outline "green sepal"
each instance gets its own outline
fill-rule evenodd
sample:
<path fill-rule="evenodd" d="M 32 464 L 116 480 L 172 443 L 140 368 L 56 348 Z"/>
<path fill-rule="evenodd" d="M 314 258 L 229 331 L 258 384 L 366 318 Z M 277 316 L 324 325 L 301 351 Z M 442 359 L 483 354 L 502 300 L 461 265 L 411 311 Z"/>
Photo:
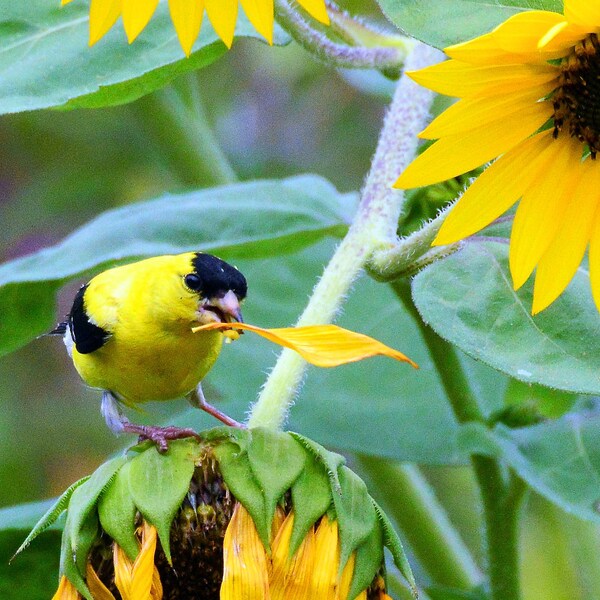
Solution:
<path fill-rule="evenodd" d="M 414 597 L 418 599 L 418 592 L 413 573 L 403 548 L 402 543 L 395 531 L 388 517 L 378 504 L 372 500 L 377 516 L 382 527 L 384 544 L 390 551 L 393 557 L 394 563 L 411 587 L 411 591 Z"/>
<path fill-rule="evenodd" d="M 345 458 L 338 454 L 329 451 L 319 444 L 310 439 L 305 437 L 298 433 L 290 432 L 290 435 L 300 442 L 307 450 L 323 464 L 327 472 L 333 488 L 336 493 L 341 494 L 341 485 L 339 479 L 338 471 L 340 467 L 345 464 Z"/>
<path fill-rule="evenodd" d="M 214 450 L 224 480 L 234 496 L 244 507 L 252 517 L 259 536 L 265 548 L 270 549 L 270 542 L 269 535 L 271 524 L 266 521 L 265 517 L 266 513 L 264 496 L 260 486 L 254 477 L 247 453 L 236 444 L 232 442 L 226 442 L 215 446 Z"/>
<path fill-rule="evenodd" d="M 383 528 L 381 522 L 377 520 L 376 525 L 367 538 L 356 550 L 356 554 L 354 572 L 348 596 L 348 600 L 353 600 L 364 590 L 370 586 L 384 562 L 383 539 Z"/>
<path fill-rule="evenodd" d="M 341 494 L 332 494 L 339 527 L 340 545 L 340 575 L 353 551 L 366 540 L 377 525 L 377 515 L 372 499 L 369 495 L 366 485 L 355 473 L 345 466 L 341 466 L 338 471 L 341 488 Z"/>
<path fill-rule="evenodd" d="M 83 575 L 80 572 L 76 562 L 76 554 L 73 549 L 71 544 L 73 521 L 69 512 L 67 512 L 67 518 L 64 529 L 61 544 L 60 566 L 59 571 L 60 575 L 64 575 L 75 587 L 82 596 L 87 600 L 93 600 L 91 593 L 88 588 Z"/>
<path fill-rule="evenodd" d="M 77 568 L 80 574 L 85 578 L 88 558 L 94 543 L 98 540 L 100 536 L 99 520 L 96 510 L 89 513 L 79 530 L 78 539 L 78 546 L 75 552 L 74 560 Z"/>
<path fill-rule="evenodd" d="M 201 433 L 202 440 L 209 443 L 229 440 L 237 444 L 242 450 L 246 450 L 250 442 L 251 436 L 250 430 L 236 427 L 221 426 Z"/>
<path fill-rule="evenodd" d="M 199 444 L 195 439 L 171 440 L 167 453 L 161 454 L 155 445 L 130 460 L 129 477 L 129 485 L 133 502 L 146 520 L 155 526 L 166 558 L 171 563 L 170 546 L 169 542 L 171 525 L 176 513 L 188 491 L 195 467 L 195 461 L 199 454 Z"/>
<path fill-rule="evenodd" d="M 47 529 L 55 523 L 62 513 L 66 510 L 74 490 L 88 480 L 89 476 L 81 479 L 69 486 L 41 518 L 31 531 L 12 557 L 11 561 L 24 550 L 29 546 L 31 542 Z"/>
<path fill-rule="evenodd" d="M 265 511 L 264 518 L 268 528 L 267 537 L 270 538 L 273 519 L 277 505 L 285 493 L 299 477 L 305 464 L 306 453 L 302 446 L 292 437 L 286 433 L 261 428 L 251 429 L 251 439 L 248 448 L 248 458 L 253 475 L 261 487 L 264 499 Z"/>
<path fill-rule="evenodd" d="M 289 553 L 290 557 L 297 551 L 309 530 L 320 517 L 324 515 L 332 504 L 332 496 L 330 480 L 323 466 L 312 454 L 306 456 L 304 469 L 300 476 L 291 487 L 292 501 L 294 509 L 294 520 L 290 543 Z"/>
<path fill-rule="evenodd" d="M 89 479 L 74 490 L 71 496 L 68 507 L 68 520 L 71 524 L 69 531 L 70 544 L 73 550 L 77 552 L 79 531 L 87 517 L 97 504 L 98 499 L 102 493 L 108 486 L 118 471 L 126 461 L 126 457 L 122 456 L 110 460 L 103 464 L 93 473 Z"/>
<path fill-rule="evenodd" d="M 133 562 L 139 553 L 139 545 L 135 533 L 135 518 L 137 510 L 130 489 L 130 478 L 131 462 L 128 462 L 118 471 L 113 481 L 100 498 L 98 505 L 98 514 L 102 528 L 124 551 Z"/>

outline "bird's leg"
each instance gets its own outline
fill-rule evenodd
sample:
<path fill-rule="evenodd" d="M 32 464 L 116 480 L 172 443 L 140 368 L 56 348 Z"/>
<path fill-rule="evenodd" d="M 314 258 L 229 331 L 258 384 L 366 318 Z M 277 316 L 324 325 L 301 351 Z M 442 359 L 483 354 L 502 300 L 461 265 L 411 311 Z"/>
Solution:
<path fill-rule="evenodd" d="M 192 437 L 200 438 L 195 430 L 171 426 L 163 427 L 138 425 L 131 423 L 122 413 L 119 402 L 112 392 L 105 390 L 102 395 L 101 412 L 108 426 L 115 434 L 128 433 L 133 433 L 139 435 L 139 441 L 149 440 L 156 444 L 161 453 L 168 451 L 168 441 L 171 440 Z"/>
<path fill-rule="evenodd" d="M 233 419 L 207 402 L 204 396 L 200 382 L 195 390 L 194 390 L 186 397 L 192 406 L 203 410 L 228 426 L 239 428 L 245 428 L 245 425 Z"/>

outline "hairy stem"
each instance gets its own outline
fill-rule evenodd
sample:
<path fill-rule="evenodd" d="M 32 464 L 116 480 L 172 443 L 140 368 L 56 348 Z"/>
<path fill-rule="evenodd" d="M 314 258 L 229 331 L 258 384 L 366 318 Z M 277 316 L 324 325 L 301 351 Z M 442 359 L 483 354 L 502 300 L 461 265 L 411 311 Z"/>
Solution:
<path fill-rule="evenodd" d="M 433 93 L 418 86 L 404 75 L 400 81 L 383 126 L 377 148 L 356 215 L 347 235 L 339 246 L 314 290 L 310 300 L 297 325 L 323 324 L 331 321 L 336 315 L 345 297 L 374 250 L 385 243 L 391 244 L 396 235 L 397 224 L 404 200 L 403 192 L 392 188 L 393 181 L 414 156 L 417 145 L 416 133 L 421 130 L 427 120 Z M 300 356 L 290 350 L 283 350 L 251 412 L 248 423 L 250 427 L 260 426 L 278 429 L 283 426 L 289 409 L 300 386 L 306 364 Z M 438 51 L 419 43 L 407 60 L 407 68 L 418 69 L 437 61 L 441 55 Z"/>
<path fill-rule="evenodd" d="M 350 68 L 369 68 L 383 70 L 397 70 L 402 66 L 413 43 L 407 39 L 404 45 L 399 42 L 392 46 L 365 47 L 361 45 L 353 46 L 337 43 L 328 38 L 326 34 L 316 29 L 302 17 L 300 13 L 291 6 L 288 0 L 275 0 L 275 12 L 277 21 L 292 37 L 295 41 L 320 60 L 333 67 Z"/>
<path fill-rule="evenodd" d="M 492 600 L 521 600 L 518 526 L 521 506 L 526 486 L 516 475 L 505 470 L 499 461 L 487 456 L 473 455 L 471 459 L 481 496 L 484 513 L 486 550 L 488 561 L 488 574 Z M 462 366 L 455 348 L 436 334 L 420 317 L 411 297 L 410 284 L 403 279 L 392 284 L 394 290 L 414 319 L 421 332 L 456 418 L 460 424 L 476 421 L 486 423 L 486 418 L 479 405 Z"/>
<path fill-rule="evenodd" d="M 359 464 L 365 470 L 370 488 L 379 499 L 384 509 L 397 523 L 403 532 L 418 561 L 433 581 L 440 585 L 459 589 L 468 590 L 481 583 L 483 577 L 468 549 L 450 521 L 446 512 L 426 479 L 416 466 L 399 464 L 377 458 L 363 456 L 359 458 Z"/>

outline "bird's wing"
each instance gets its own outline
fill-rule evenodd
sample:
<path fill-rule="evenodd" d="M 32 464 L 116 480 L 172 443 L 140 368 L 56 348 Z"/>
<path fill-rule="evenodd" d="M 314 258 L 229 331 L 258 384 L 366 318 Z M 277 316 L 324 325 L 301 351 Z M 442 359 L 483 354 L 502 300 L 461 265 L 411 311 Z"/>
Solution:
<path fill-rule="evenodd" d="M 101 348 L 109 339 L 110 333 L 106 330 L 92 322 L 85 309 L 84 298 L 88 285 L 84 285 L 78 292 L 75 297 L 69 316 L 68 326 L 77 350 L 81 354 L 89 354 Z"/>
<path fill-rule="evenodd" d="M 55 328 L 43 335 L 46 335 L 51 336 L 58 335 L 62 336 L 66 333 L 68 325 L 68 321 L 66 320 L 57 324 Z"/>

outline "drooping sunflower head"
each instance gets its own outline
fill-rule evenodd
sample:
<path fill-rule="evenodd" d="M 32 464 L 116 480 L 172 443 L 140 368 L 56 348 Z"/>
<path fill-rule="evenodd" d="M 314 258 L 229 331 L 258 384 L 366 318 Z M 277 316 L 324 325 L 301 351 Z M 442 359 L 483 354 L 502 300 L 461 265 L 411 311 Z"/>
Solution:
<path fill-rule="evenodd" d="M 592 290 L 598 307 L 600 302 L 600 167 L 595 160 L 600 144 L 600 43 L 600 4 L 584 0 L 564 0 L 564 14 L 546 11 L 525 11 L 512 16 L 490 33 L 446 49 L 451 60 L 412 74 L 415 81 L 439 93 L 459 97 L 459 101 L 439 116 L 421 134 L 422 138 L 438 140 L 414 161 L 399 178 L 396 185 L 402 188 L 418 187 L 445 180 L 497 159 L 466 191 L 444 222 L 435 243 L 448 244 L 469 237 L 488 225 L 519 201 L 512 230 L 509 260 L 515 289 L 520 288 L 536 268 L 533 313 L 541 311 L 554 301 L 573 277 L 589 243 Z"/>
<path fill-rule="evenodd" d="M 232 46 L 240 3 L 249 20 L 259 33 L 272 45 L 273 40 L 274 24 L 274 0 L 168 0 L 171 17 L 183 50 L 189 56 L 200 31 L 205 10 L 217 35 L 228 47 Z M 90 8 L 90 45 L 94 44 L 110 30 L 121 15 L 129 43 L 133 42 L 145 28 L 156 10 L 159 0 L 92 0 Z M 298 0 L 298 4 L 311 16 L 327 26 L 329 22 L 324 0 Z M 61 0 L 63 6 L 73 0 Z"/>
<path fill-rule="evenodd" d="M 150 600 L 203 598 L 209 600 L 314 600 L 386 600 L 383 546 L 388 545 L 397 564 L 414 589 L 414 581 L 399 542 L 388 521 L 368 493 L 363 482 L 345 465 L 342 457 L 297 434 L 279 433 L 264 429 L 242 430 L 222 428 L 206 433 L 205 441 L 181 440 L 171 443 L 167 454 L 160 454 L 154 446 L 141 445 L 125 456 L 107 462 L 91 476 L 71 486 L 29 535 L 23 549 L 66 509 L 67 516 L 63 535 L 60 584 L 53 600 Z"/>

